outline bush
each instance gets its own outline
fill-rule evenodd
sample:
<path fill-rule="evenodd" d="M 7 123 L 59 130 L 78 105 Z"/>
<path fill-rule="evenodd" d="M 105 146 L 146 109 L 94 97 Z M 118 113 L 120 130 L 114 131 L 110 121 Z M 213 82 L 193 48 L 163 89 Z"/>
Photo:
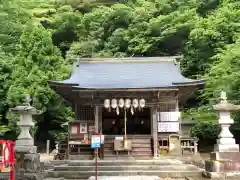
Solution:
<path fill-rule="evenodd" d="M 216 144 L 216 140 L 218 137 L 219 132 L 220 134 L 220 127 L 216 124 L 215 124 L 208 122 L 202 122 L 204 123 L 199 123 L 193 126 L 190 131 L 191 135 L 191 136 L 196 137 L 199 139 L 199 143 L 198 141 L 199 147 L 199 151 L 204 152 L 209 152 L 213 150 L 213 145 Z"/>

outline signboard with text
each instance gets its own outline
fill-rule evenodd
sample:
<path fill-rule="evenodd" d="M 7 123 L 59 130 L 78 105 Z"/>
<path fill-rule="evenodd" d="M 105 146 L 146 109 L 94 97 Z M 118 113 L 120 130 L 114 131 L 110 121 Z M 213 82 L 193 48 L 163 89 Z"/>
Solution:
<path fill-rule="evenodd" d="M 180 128 L 179 126 L 179 122 L 158 122 L 158 132 L 179 132 Z"/>
<path fill-rule="evenodd" d="M 91 148 L 100 148 L 101 144 L 101 135 L 92 135 L 91 144 Z"/>

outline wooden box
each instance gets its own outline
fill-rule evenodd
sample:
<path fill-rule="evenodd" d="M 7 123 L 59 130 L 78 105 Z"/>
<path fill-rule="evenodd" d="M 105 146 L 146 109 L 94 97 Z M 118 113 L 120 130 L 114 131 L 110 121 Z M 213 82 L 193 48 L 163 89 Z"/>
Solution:
<path fill-rule="evenodd" d="M 124 140 L 120 140 L 116 139 L 114 141 L 114 151 L 123 151 L 124 149 Z"/>
<path fill-rule="evenodd" d="M 130 140 L 125 140 L 124 143 L 124 150 L 129 151 L 133 150 L 132 149 L 132 141 Z"/>

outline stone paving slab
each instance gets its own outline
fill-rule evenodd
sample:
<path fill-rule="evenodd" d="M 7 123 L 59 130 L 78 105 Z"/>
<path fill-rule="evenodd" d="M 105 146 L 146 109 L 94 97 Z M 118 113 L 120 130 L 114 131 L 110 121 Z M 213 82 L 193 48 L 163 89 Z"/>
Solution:
<path fill-rule="evenodd" d="M 157 176 L 100 176 L 96 179 L 101 180 L 159 180 L 161 179 Z M 91 176 L 88 180 L 95 180 L 96 178 L 95 176 Z"/>

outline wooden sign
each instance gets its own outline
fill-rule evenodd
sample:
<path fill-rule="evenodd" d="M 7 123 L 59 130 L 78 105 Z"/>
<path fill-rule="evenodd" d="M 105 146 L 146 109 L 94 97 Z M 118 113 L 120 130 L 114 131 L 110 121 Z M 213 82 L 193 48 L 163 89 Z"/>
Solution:
<path fill-rule="evenodd" d="M 76 126 L 71 126 L 71 134 L 78 134 L 78 127 Z"/>
<path fill-rule="evenodd" d="M 180 128 L 179 127 L 179 122 L 158 122 L 158 132 L 179 132 Z"/>
<path fill-rule="evenodd" d="M 80 123 L 80 134 L 84 134 L 88 133 L 87 130 L 87 123 L 83 122 L 85 123 Z"/>
<path fill-rule="evenodd" d="M 95 132 L 95 126 L 93 125 L 94 126 L 89 126 L 89 131 L 88 129 L 89 133 L 91 133 Z"/>

